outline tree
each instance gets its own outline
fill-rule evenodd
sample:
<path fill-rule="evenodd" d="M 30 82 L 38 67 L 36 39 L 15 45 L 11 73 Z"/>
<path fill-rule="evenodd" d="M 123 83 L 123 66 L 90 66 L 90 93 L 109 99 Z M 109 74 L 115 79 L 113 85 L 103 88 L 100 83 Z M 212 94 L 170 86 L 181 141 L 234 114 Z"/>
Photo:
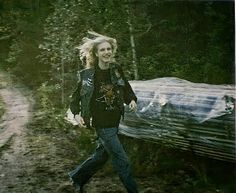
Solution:
<path fill-rule="evenodd" d="M 1 29 L 4 29 L 1 34 L 0 47 L 3 48 L 2 56 L 1 60 L 5 69 L 8 69 L 14 72 L 21 80 L 25 82 L 30 86 L 35 86 L 39 84 L 46 76 L 46 72 L 48 67 L 43 65 L 39 65 L 37 57 L 39 53 L 38 45 L 41 40 L 42 42 L 43 32 L 42 27 L 44 19 L 47 15 L 51 8 L 50 5 L 50 1 L 44 2 L 32 1 L 30 3 L 27 1 L 21 1 L 21 3 L 14 1 L 2 1 L 0 6 L 1 12 Z M 38 77 L 37 79 L 34 77 Z"/>

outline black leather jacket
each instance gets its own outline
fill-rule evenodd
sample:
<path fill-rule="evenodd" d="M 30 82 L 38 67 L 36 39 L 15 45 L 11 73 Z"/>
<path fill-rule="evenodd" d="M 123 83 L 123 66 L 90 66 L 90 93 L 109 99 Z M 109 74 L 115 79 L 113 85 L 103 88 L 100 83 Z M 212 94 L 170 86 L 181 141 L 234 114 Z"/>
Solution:
<path fill-rule="evenodd" d="M 89 122 L 91 117 L 90 104 L 94 89 L 94 77 L 95 69 L 93 68 L 88 68 L 90 69 L 85 69 L 79 72 L 79 79 L 78 84 L 76 89 L 72 95 L 72 99 L 70 105 L 71 112 L 75 115 L 80 113 L 84 120 L 86 125 L 90 126 Z M 119 89 L 119 103 L 121 110 L 123 116 L 124 114 L 124 103 L 128 104 L 133 100 L 137 101 L 137 99 L 130 85 L 124 76 L 122 69 L 118 64 L 115 63 L 110 65 L 110 71 L 111 81 L 113 85 L 118 87 Z"/>

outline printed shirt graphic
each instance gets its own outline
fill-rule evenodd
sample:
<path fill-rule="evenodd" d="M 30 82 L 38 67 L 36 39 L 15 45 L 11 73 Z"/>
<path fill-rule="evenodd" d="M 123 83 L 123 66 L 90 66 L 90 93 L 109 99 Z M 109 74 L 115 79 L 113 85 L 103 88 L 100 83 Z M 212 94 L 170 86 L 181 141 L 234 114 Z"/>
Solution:
<path fill-rule="evenodd" d="M 115 95 L 114 86 L 111 84 L 106 84 L 102 82 L 99 90 L 99 94 L 101 94 L 101 96 L 97 98 L 96 97 L 96 101 L 104 103 L 106 105 L 105 110 L 114 110 L 115 106 L 114 102 L 116 97 Z"/>
<path fill-rule="evenodd" d="M 118 126 L 120 121 L 121 113 L 120 109 L 118 107 L 118 100 L 115 86 L 111 84 L 111 80 L 109 70 L 103 70 L 97 69 L 95 75 L 95 86 L 91 104 L 91 109 L 93 121 L 92 123 L 94 127 L 100 128 L 113 127 Z"/>

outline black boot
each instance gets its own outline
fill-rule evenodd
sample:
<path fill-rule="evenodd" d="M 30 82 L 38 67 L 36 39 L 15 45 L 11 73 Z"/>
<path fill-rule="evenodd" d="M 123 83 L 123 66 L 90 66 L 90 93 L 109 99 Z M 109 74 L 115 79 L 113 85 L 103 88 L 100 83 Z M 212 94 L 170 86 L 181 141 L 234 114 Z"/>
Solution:
<path fill-rule="evenodd" d="M 69 175 L 70 177 L 70 181 L 72 185 L 75 189 L 75 193 L 85 193 L 83 189 L 83 186 L 78 183 Z"/>
<path fill-rule="evenodd" d="M 85 193 L 82 186 L 79 185 L 74 183 L 73 185 L 75 188 L 75 192 L 78 193 Z"/>

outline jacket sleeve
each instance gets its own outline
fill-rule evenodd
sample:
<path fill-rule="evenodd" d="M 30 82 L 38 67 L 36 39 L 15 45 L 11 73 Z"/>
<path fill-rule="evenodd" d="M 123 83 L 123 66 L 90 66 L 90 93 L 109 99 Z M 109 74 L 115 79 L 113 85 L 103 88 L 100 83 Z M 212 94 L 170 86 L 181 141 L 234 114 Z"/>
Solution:
<path fill-rule="evenodd" d="M 128 105 L 133 99 L 136 103 L 137 102 L 137 98 L 131 86 L 128 81 L 124 75 L 124 73 L 121 67 L 118 68 L 121 75 L 123 79 L 125 84 L 124 87 L 124 100 L 125 104 L 127 104 Z"/>
<path fill-rule="evenodd" d="M 77 86 L 72 95 L 70 105 L 70 109 L 72 113 L 75 117 L 75 115 L 80 113 L 81 109 L 80 101 L 81 101 L 80 91 L 81 89 L 81 81 L 79 80 L 77 84 Z"/>
<path fill-rule="evenodd" d="M 137 102 L 137 98 L 131 86 L 127 80 L 125 78 L 125 82 L 124 95 L 124 100 L 125 104 L 126 104 L 128 105 L 133 99 L 136 103 Z"/>

